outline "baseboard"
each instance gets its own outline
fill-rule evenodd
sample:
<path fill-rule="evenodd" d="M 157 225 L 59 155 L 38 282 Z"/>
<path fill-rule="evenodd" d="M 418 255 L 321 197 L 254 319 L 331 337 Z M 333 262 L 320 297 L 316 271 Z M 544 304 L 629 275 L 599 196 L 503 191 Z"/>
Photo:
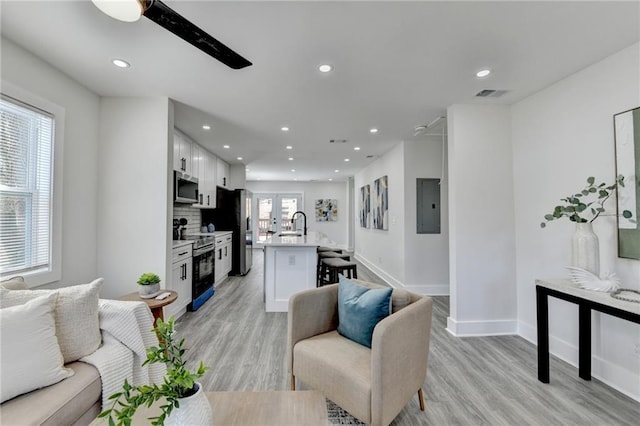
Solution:
<path fill-rule="evenodd" d="M 435 284 L 431 285 L 403 285 L 403 289 L 419 294 L 433 296 L 449 296 L 449 285 L 445 284 Z"/>
<path fill-rule="evenodd" d="M 640 375 L 634 373 L 630 371 L 592 354 L 592 377 L 597 379 L 616 390 L 635 400 L 640 402 Z M 566 341 L 562 340 L 550 335 L 549 338 L 549 351 L 552 355 L 573 366 L 578 369 L 578 347 Z M 525 339 L 537 346 L 537 331 L 534 326 L 520 322 L 518 324 L 518 334 Z M 550 371 L 551 378 L 553 378 L 553 371 Z"/>
<path fill-rule="evenodd" d="M 354 258 L 377 275 L 384 281 L 389 285 L 394 288 L 403 288 L 404 286 L 402 283 L 378 267 L 373 263 L 369 261 L 358 253 L 354 253 Z"/>
<path fill-rule="evenodd" d="M 449 316 L 447 319 L 447 331 L 454 336 L 459 337 L 485 336 L 504 335 L 512 335 L 517 334 L 517 320 L 498 320 L 476 321 L 457 321 Z"/>

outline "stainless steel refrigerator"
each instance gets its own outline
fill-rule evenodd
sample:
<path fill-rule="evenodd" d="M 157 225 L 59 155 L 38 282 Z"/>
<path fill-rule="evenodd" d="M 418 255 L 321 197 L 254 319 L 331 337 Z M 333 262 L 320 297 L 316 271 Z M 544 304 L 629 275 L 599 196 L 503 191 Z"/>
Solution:
<path fill-rule="evenodd" d="M 218 188 L 217 193 L 217 208 L 212 210 L 203 210 L 203 222 L 207 223 L 212 222 L 215 226 L 217 231 L 228 230 L 233 232 L 232 253 L 233 251 L 231 275 L 244 275 L 248 273 L 252 265 L 253 235 L 251 227 L 251 213 L 252 193 L 244 189 L 229 190 Z"/>

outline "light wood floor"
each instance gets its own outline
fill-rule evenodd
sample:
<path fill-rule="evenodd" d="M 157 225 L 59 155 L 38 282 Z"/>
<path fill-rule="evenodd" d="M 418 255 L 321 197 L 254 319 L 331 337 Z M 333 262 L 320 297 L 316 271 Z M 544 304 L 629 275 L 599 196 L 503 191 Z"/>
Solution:
<path fill-rule="evenodd" d="M 420 412 L 416 396 L 391 424 L 409 426 L 420 425 L 640 425 L 640 404 L 596 380 L 586 381 L 579 379 L 577 369 L 551 356 L 551 383 L 544 385 L 537 380 L 537 360 L 536 347 L 522 338 L 514 336 L 455 338 L 445 330 L 449 307 L 449 297 L 435 297 L 427 380 L 423 386 L 426 400 L 426 412 Z M 212 368 L 201 380 L 206 391 L 253 391 L 288 390 L 288 380 L 285 361 L 287 313 L 264 313 L 262 286 L 263 272 L 263 253 L 256 249 L 252 271 L 245 277 L 231 277 L 216 289 L 215 296 L 196 312 L 186 314 L 177 322 L 178 334 L 186 338 L 187 357 L 192 367 L 200 360 Z M 359 278 L 379 282 L 383 281 L 358 264 Z"/>

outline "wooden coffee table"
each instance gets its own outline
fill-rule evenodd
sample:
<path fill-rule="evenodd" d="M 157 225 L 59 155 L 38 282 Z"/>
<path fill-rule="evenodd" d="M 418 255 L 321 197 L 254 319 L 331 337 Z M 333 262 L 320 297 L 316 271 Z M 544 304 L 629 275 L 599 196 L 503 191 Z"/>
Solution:
<path fill-rule="evenodd" d="M 327 407 L 325 397 L 319 391 L 272 391 L 270 392 L 208 392 L 207 396 L 212 408 L 214 425 L 219 426 L 233 425 L 252 426 L 259 425 L 264 426 L 303 425 L 328 425 Z"/>
<path fill-rule="evenodd" d="M 329 425 L 325 397 L 319 391 L 270 391 L 266 392 L 206 392 L 207 397 L 212 408 L 214 426 L 325 426 Z M 160 410 L 155 404 L 151 408 L 143 407 L 139 408 L 133 418 L 132 425 L 149 425 L 148 417 L 160 415 Z M 99 426 L 108 425 L 108 420 L 104 419 L 94 419 L 90 426 Z"/>

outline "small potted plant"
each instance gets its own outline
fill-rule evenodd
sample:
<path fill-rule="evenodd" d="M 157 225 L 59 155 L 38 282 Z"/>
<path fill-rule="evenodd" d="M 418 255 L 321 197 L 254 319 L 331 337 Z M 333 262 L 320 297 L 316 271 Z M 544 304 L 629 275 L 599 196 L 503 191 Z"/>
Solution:
<path fill-rule="evenodd" d="M 142 365 L 157 363 L 163 363 L 168 367 L 162 384 L 133 386 L 125 379 L 122 392 L 117 392 L 108 398 L 114 402 L 111 407 L 99 414 L 99 418 L 109 417 L 109 425 L 130 425 L 133 417 L 138 408 L 143 406 L 150 407 L 159 401 L 158 407 L 161 411 L 157 417 L 148 417 L 152 425 L 189 424 L 213 424 L 213 419 L 211 407 L 201 386 L 196 380 L 203 376 L 207 369 L 201 361 L 196 371 L 188 371 L 183 356 L 186 351 L 183 347 L 185 339 L 175 340 L 174 318 L 173 316 L 166 322 L 159 318 L 154 328 L 159 340 L 159 345 L 147 349 L 147 358 Z"/>
<path fill-rule="evenodd" d="M 152 298 L 156 296 L 160 293 L 160 278 L 156 273 L 146 272 L 141 275 L 137 281 L 139 292 L 140 298 Z"/>

